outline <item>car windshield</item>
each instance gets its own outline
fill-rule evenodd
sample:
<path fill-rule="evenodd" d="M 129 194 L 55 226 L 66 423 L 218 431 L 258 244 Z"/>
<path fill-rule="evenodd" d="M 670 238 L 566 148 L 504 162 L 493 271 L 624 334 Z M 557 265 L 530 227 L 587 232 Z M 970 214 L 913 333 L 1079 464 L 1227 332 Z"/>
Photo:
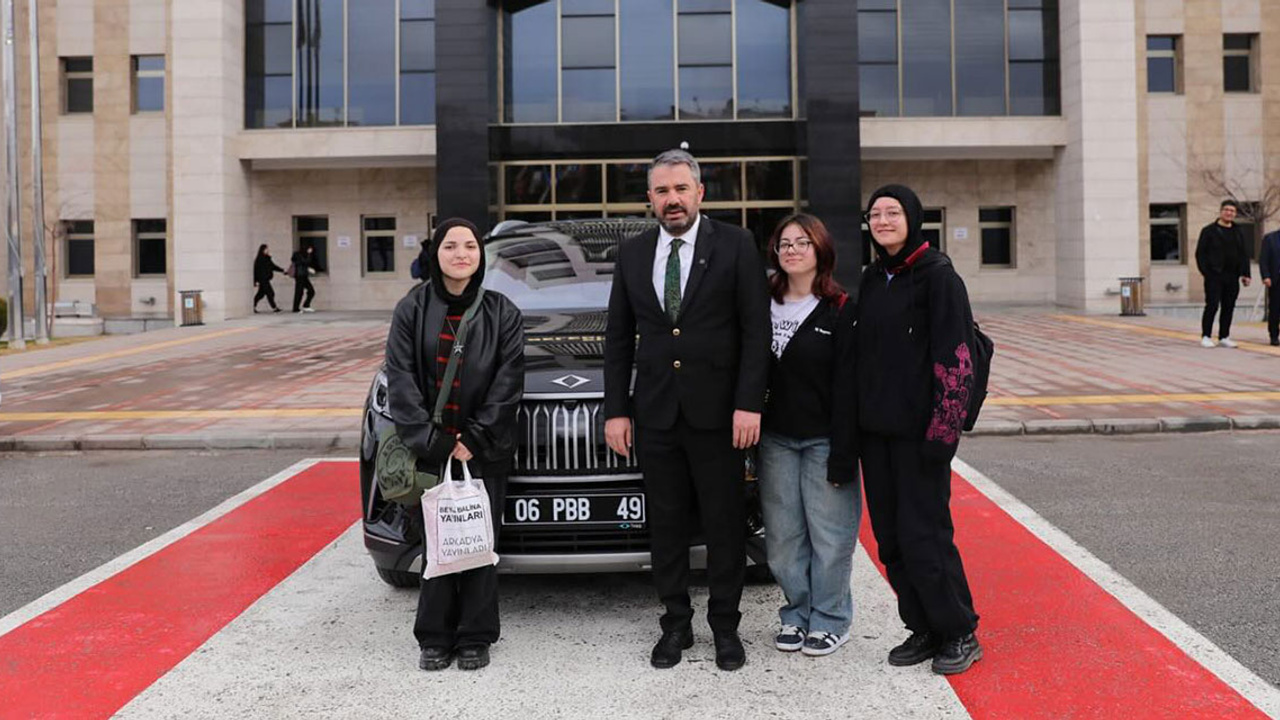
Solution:
<path fill-rule="evenodd" d="M 524 311 L 545 310 L 587 310 L 607 308 L 617 250 L 621 241 L 656 225 L 656 221 L 640 219 L 603 219 L 532 224 L 504 230 L 486 240 L 486 288 L 503 293 Z"/>

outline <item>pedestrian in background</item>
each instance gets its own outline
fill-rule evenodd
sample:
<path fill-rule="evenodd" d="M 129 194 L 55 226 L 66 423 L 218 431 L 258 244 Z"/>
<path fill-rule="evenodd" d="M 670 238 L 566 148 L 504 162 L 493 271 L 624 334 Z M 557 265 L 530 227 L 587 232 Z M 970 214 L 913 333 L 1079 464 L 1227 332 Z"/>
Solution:
<path fill-rule="evenodd" d="M 395 308 L 385 351 L 389 409 L 402 442 L 428 467 L 455 460 L 478 464 L 490 502 L 495 543 L 500 532 L 506 485 L 515 452 L 516 411 L 525 386 L 522 312 L 504 294 L 483 290 L 484 254 L 480 232 L 471 222 L 457 218 L 440 223 L 423 254 L 429 280 L 412 288 Z M 497 567 L 491 565 L 422 580 L 413 632 L 420 648 L 419 667 L 424 670 L 443 670 L 457 658 L 459 669 L 475 670 L 490 664 L 489 646 L 500 638 Z M 478 308 L 466 329 L 465 344 L 454 344 L 463 315 L 478 297 Z M 459 355 L 457 374 L 450 389 L 441 387 L 452 354 Z M 440 392 L 448 393 L 439 427 L 433 421 L 433 410 Z M 422 510 L 408 514 L 416 531 L 422 532 Z"/>
<path fill-rule="evenodd" d="M 293 277 L 295 282 L 293 305 L 293 312 L 315 312 L 310 306 L 316 293 L 311 281 L 311 277 L 324 269 L 318 266 L 318 260 L 315 256 L 315 249 L 313 245 L 308 245 L 304 248 L 294 252 L 291 259 L 292 267 L 294 271 Z M 305 292 L 305 302 L 302 300 Z"/>
<path fill-rule="evenodd" d="M 265 297 L 274 313 L 282 312 L 275 300 L 275 293 L 271 283 L 275 272 L 285 273 L 285 269 L 278 266 L 272 260 L 268 245 L 264 243 L 260 245 L 255 261 L 253 270 L 254 276 L 254 284 L 258 289 L 253 300 L 253 313 L 258 313 L 257 305 Z"/>
<path fill-rule="evenodd" d="M 783 219 L 768 242 L 773 275 L 770 280 L 772 334 L 772 358 L 759 450 L 759 478 L 769 566 L 787 600 L 779 612 L 781 627 L 774 641 L 776 649 L 814 656 L 830 655 L 847 642 L 854 609 L 849 579 L 861 510 L 855 431 L 853 332 L 854 304 L 833 278 L 837 254 L 822 220 L 803 212 Z"/>
<path fill-rule="evenodd" d="M 900 185 L 886 185 L 871 195 L 866 216 L 878 258 L 862 275 L 857 311 L 856 358 L 859 448 L 868 507 L 881 561 L 898 599 L 899 614 L 911 635 L 891 651 L 887 659 L 892 666 L 914 665 L 932 658 L 932 669 L 936 674 L 961 674 L 983 655 L 974 632 L 978 621 L 954 533 L 950 509 L 951 481 L 950 461 L 955 456 L 974 383 L 974 323 L 965 285 L 949 260 L 922 238 L 923 207 L 913 190 Z"/>
<path fill-rule="evenodd" d="M 1264 236 L 1260 258 L 1260 274 L 1269 297 L 1268 314 L 1268 329 L 1271 346 L 1280 346 L 1280 290 L 1276 289 L 1280 281 L 1280 230 L 1276 230 Z"/>
<path fill-rule="evenodd" d="M 1219 314 L 1219 343 L 1222 347 L 1233 348 L 1238 346 L 1230 337 L 1231 326 L 1240 285 L 1247 286 L 1251 283 L 1250 257 L 1244 236 L 1235 221 L 1240 208 L 1234 200 L 1228 199 L 1221 203 L 1219 217 L 1201 230 L 1195 252 L 1197 266 L 1204 279 L 1205 300 L 1206 304 L 1202 318 L 1202 346 L 1208 348 L 1215 347 L 1212 337 L 1214 315 Z"/>

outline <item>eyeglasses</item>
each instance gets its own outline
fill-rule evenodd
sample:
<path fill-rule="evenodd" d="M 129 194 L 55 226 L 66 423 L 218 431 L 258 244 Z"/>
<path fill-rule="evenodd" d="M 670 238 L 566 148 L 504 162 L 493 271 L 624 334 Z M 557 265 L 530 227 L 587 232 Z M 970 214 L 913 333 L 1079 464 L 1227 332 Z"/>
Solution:
<path fill-rule="evenodd" d="M 789 252 L 793 252 L 797 254 L 805 254 L 811 247 L 814 243 L 809 240 L 798 240 L 796 241 L 781 241 L 775 246 L 774 250 L 776 254 L 781 255 Z"/>
<path fill-rule="evenodd" d="M 890 209 L 883 212 L 878 211 L 874 211 L 867 213 L 866 218 L 869 222 L 875 222 L 883 219 L 892 222 L 898 222 L 903 218 L 904 214 L 901 210 L 895 209 Z"/>

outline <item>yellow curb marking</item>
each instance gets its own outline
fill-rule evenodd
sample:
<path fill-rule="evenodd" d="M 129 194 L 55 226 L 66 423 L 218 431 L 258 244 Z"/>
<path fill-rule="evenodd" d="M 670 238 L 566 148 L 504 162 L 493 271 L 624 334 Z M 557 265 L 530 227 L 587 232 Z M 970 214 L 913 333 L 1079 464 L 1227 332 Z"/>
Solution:
<path fill-rule="evenodd" d="M 193 419 L 304 418 L 359 418 L 364 411 L 359 408 L 250 408 L 246 409 L 212 410 L 140 410 L 24 412 L 0 413 L 0 422 L 32 422 L 84 420 L 91 421 L 116 420 Z"/>
<path fill-rule="evenodd" d="M 1077 323 L 1124 330 L 1147 335 L 1194 342 L 1198 342 L 1201 338 L 1198 334 L 1159 328 L 1149 327 L 1117 321 L 1107 320 L 1101 318 L 1062 314 L 1049 316 L 1055 319 Z M 1258 343 L 1243 341 L 1237 341 L 1240 349 L 1266 354 L 1273 355 L 1280 357 L 1280 349 Z"/>
<path fill-rule="evenodd" d="M 1215 402 L 1280 400 L 1280 392 L 1272 391 L 1258 391 L 1254 392 L 1147 394 L 1108 395 L 988 397 L 985 405 L 1010 407 L 1017 406 L 1098 405 L 1150 404 L 1177 403 L 1190 402 L 1194 403 Z"/>
<path fill-rule="evenodd" d="M 252 327 L 243 327 L 224 330 L 183 338 L 110 352 L 29 367 L 0 374 L 0 379 L 7 380 L 63 369 L 110 359 L 129 356 L 226 336 L 256 329 Z"/>

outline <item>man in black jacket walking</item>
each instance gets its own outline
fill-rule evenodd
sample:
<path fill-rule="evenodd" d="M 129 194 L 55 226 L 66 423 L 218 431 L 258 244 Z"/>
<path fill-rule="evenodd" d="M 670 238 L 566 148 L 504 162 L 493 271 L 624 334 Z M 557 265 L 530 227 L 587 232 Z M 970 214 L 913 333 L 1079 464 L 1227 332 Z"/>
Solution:
<path fill-rule="evenodd" d="M 652 652 L 651 665 L 661 668 L 673 667 L 693 642 L 688 553 L 696 511 L 708 552 L 709 622 L 713 632 L 718 668 L 735 671 L 745 663 L 745 652 L 737 632 L 745 566 L 745 505 L 742 451 L 758 442 L 769 367 L 770 339 L 769 298 L 759 250 L 749 232 L 698 214 L 704 190 L 697 161 L 685 151 L 673 150 L 660 154 L 650 166 L 648 195 L 661 226 L 622 243 L 614 271 L 605 342 L 605 380 L 606 440 L 614 452 L 627 456 L 633 443 L 630 392 L 633 365 L 636 371 L 634 394 L 635 439 L 646 487 L 654 583 L 666 610 L 661 620 L 662 635 Z"/>
<path fill-rule="evenodd" d="M 1280 229 L 1266 235 L 1263 240 L 1260 256 L 1260 274 L 1269 296 L 1268 317 L 1268 328 L 1271 346 L 1280 346 L 1280 290 L 1276 289 L 1280 281 Z"/>
<path fill-rule="evenodd" d="M 309 313 L 315 311 L 310 307 L 315 295 L 315 289 L 310 280 L 310 276 L 323 270 L 315 256 L 315 245 L 307 245 L 305 248 L 294 252 L 291 261 L 294 272 L 293 276 L 295 283 L 294 291 L 293 308 L 294 313 L 304 312 Z M 303 298 L 305 292 L 305 302 Z"/>
<path fill-rule="evenodd" d="M 1230 337 L 1231 325 L 1240 284 L 1247 287 L 1251 281 L 1250 258 L 1243 234 L 1235 221 L 1240 208 L 1235 201 L 1228 199 L 1221 202 L 1219 219 L 1201 229 L 1195 252 L 1197 266 L 1204 279 L 1206 305 L 1202 318 L 1202 346 L 1208 348 L 1215 347 L 1212 337 L 1213 319 L 1221 307 L 1219 322 L 1219 343 L 1222 347 L 1233 348 L 1238 346 Z"/>

